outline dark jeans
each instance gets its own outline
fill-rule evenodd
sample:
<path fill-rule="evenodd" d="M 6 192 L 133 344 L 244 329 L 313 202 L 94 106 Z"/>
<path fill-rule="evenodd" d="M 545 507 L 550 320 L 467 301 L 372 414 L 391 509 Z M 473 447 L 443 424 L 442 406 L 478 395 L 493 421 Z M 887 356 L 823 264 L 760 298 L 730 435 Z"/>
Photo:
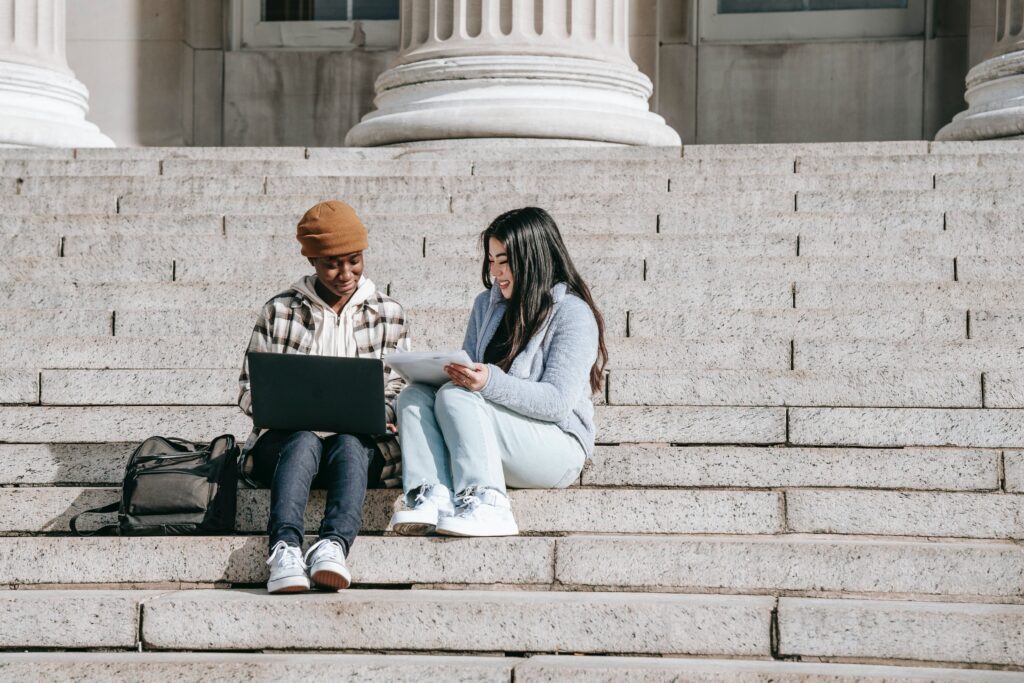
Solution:
<path fill-rule="evenodd" d="M 339 542 L 347 554 L 362 524 L 362 509 L 368 483 L 378 484 L 383 463 L 372 439 L 345 434 L 333 435 L 322 439 L 313 432 L 272 430 L 260 437 L 253 449 L 253 478 L 271 486 L 271 507 L 268 530 L 270 548 L 281 540 L 300 547 L 305 529 L 304 514 L 311 488 L 325 489 L 327 493 L 324 514 L 318 533 L 320 539 L 328 538 Z"/>

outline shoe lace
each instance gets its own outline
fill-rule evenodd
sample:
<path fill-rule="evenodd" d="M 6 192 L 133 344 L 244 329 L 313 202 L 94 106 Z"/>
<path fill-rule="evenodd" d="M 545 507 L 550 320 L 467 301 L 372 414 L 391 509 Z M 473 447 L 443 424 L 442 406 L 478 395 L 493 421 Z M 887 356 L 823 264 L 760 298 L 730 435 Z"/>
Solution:
<path fill-rule="evenodd" d="M 433 486 L 425 482 L 419 487 L 412 506 L 415 507 L 427 502 L 430 496 L 430 492 Z"/>
<path fill-rule="evenodd" d="M 305 569 L 305 565 L 298 548 L 290 545 L 283 541 L 279 541 L 274 547 L 270 556 L 266 563 L 270 565 L 279 560 L 281 568 L 289 569 Z"/>
<path fill-rule="evenodd" d="M 464 490 L 457 496 L 456 503 L 456 516 L 463 517 L 472 514 L 474 510 L 482 504 L 482 500 L 479 496 L 480 490 L 478 486 L 471 486 Z"/>
<path fill-rule="evenodd" d="M 316 554 L 322 555 L 319 559 L 336 559 L 338 555 L 343 555 L 341 546 L 335 541 L 331 539 L 321 539 L 311 546 L 306 552 L 304 559 L 307 563 Z"/>

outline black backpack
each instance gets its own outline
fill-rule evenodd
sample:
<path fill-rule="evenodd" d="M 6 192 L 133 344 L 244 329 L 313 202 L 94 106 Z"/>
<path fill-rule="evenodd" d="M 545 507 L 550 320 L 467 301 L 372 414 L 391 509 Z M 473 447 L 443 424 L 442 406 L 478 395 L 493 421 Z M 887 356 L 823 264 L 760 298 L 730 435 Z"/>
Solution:
<path fill-rule="evenodd" d="M 70 519 L 70 530 L 79 535 L 115 532 L 120 535 L 180 535 L 230 533 L 234 531 L 237 500 L 237 463 L 239 449 L 232 435 L 221 435 L 208 444 L 156 436 L 146 439 L 135 449 L 126 466 L 120 502 L 84 511 Z M 112 512 L 117 510 L 119 522 L 87 533 L 77 530 L 77 519 L 84 514 Z"/>

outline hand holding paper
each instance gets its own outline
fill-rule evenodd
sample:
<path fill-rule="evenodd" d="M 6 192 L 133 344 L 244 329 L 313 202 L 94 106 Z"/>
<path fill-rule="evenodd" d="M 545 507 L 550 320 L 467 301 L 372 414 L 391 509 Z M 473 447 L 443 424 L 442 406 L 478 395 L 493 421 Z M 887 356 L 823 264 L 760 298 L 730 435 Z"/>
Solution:
<path fill-rule="evenodd" d="M 410 383 L 423 383 L 435 386 L 440 386 L 449 381 L 449 377 L 444 368 L 448 365 L 459 365 L 469 367 L 475 365 L 464 350 L 450 352 L 402 352 L 390 354 L 384 358 L 384 362 Z"/>

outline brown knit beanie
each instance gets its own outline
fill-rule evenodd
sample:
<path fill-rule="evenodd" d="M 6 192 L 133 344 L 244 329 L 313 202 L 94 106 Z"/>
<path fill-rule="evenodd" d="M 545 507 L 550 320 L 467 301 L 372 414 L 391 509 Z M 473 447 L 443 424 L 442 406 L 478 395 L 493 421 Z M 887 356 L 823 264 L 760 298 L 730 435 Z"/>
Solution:
<path fill-rule="evenodd" d="M 368 236 L 367 231 L 352 207 L 341 201 L 332 200 L 319 203 L 308 210 L 298 223 L 296 236 L 301 245 L 301 255 L 308 257 L 326 257 L 343 255 L 365 250 L 368 246 Z"/>

